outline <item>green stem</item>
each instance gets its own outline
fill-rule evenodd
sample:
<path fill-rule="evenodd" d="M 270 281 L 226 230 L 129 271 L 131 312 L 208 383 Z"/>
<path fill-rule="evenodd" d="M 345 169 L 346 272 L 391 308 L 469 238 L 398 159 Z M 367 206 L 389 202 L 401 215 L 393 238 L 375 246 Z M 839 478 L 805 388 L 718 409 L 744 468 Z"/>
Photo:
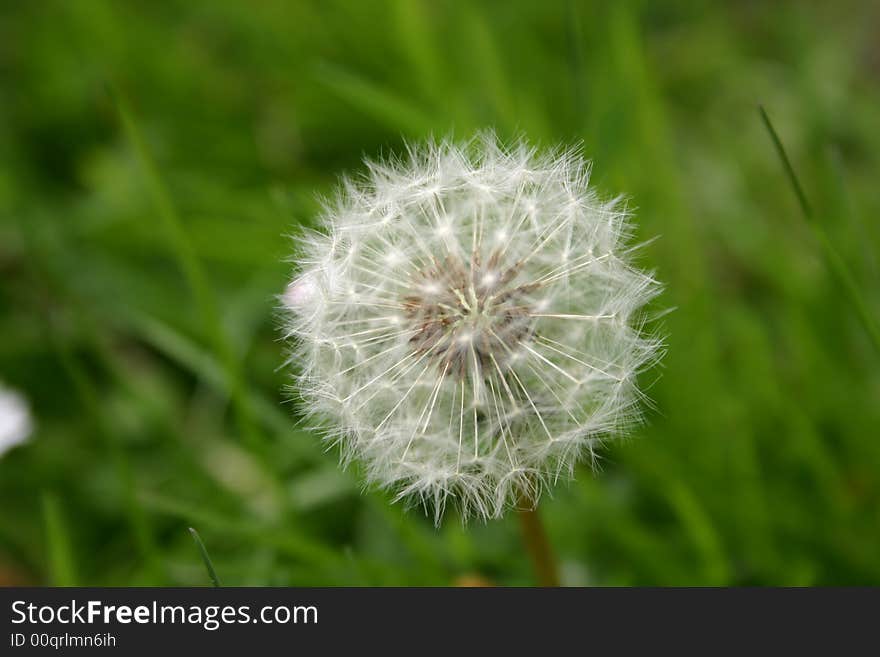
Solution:
<path fill-rule="evenodd" d="M 542 587 L 556 587 L 560 585 L 556 560 L 535 503 L 530 499 L 523 497 L 520 501 L 517 511 L 524 543 L 533 565 L 538 585 Z"/>

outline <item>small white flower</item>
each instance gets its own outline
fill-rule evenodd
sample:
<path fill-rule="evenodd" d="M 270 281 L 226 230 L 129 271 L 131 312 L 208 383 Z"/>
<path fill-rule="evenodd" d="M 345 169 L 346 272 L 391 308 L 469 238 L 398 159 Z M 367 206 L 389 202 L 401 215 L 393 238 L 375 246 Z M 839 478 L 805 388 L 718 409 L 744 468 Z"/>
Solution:
<path fill-rule="evenodd" d="M 343 463 L 360 459 L 369 481 L 433 505 L 438 523 L 448 498 L 456 501 L 465 516 L 497 517 L 522 495 L 536 501 L 542 487 L 571 471 L 579 458 L 593 458 L 598 442 L 638 418 L 636 374 L 657 355 L 658 341 L 642 334 L 639 309 L 660 290 L 656 280 L 628 263 L 627 213 L 618 200 L 602 201 L 588 185 L 589 163 L 574 151 L 540 154 L 522 143 L 505 150 L 490 133 L 461 146 L 446 141 L 410 150 L 407 159 L 386 163 L 367 162 L 369 174 L 362 181 L 344 180 L 335 203 L 325 209 L 321 230 L 300 237 L 297 275 L 283 296 L 299 390 L 308 412 L 322 420 L 330 441 L 341 445 Z"/>
<path fill-rule="evenodd" d="M 14 447 L 26 441 L 32 432 L 33 425 L 31 415 L 25 399 L 17 393 L 0 386 L 0 456 Z"/>

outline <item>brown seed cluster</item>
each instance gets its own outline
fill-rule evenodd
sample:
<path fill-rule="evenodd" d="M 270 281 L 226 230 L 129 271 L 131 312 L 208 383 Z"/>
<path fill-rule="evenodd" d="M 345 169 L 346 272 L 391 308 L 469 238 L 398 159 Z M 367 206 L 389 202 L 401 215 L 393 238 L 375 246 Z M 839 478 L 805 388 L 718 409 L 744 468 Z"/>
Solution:
<path fill-rule="evenodd" d="M 441 261 L 437 260 L 413 278 L 412 293 L 403 298 L 403 307 L 416 332 L 409 340 L 418 353 L 428 353 L 442 372 L 464 379 L 469 369 L 474 370 L 473 376 L 483 377 L 483 369 L 503 367 L 519 349 L 519 343 L 533 334 L 533 319 L 527 294 L 537 287 L 533 284 L 516 285 L 515 281 L 521 269 L 520 263 L 504 268 L 499 253 L 494 252 L 484 264 L 479 255 L 474 253 L 466 266 L 460 258 L 450 255 Z"/>

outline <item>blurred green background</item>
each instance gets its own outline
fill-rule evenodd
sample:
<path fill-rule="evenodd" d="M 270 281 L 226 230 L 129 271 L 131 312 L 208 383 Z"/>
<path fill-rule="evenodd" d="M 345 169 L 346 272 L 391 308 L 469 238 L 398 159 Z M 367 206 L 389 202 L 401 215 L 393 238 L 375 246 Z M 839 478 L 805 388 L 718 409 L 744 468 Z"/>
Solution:
<path fill-rule="evenodd" d="M 0 4 L 0 380 L 28 396 L 38 426 L 29 443 L 0 457 L 0 582 L 94 585 L 201 585 L 208 579 L 186 527 L 198 527 L 225 585 L 447 585 L 475 578 L 507 586 L 534 582 L 514 518 L 464 527 L 453 515 L 437 531 L 418 508 L 408 512 L 378 492 L 361 493 L 358 472 L 342 472 L 287 400 L 275 299 L 290 275 L 288 232 L 315 219 L 319 194 L 331 192 L 337 174 L 357 169 L 362 157 L 399 151 L 404 139 L 451 134 L 462 138 L 491 125 L 504 137 L 523 135 L 542 145 L 582 141 L 602 194 L 627 193 L 638 212 L 638 241 L 660 235 L 641 258 L 668 286 L 658 307 L 675 308 L 657 327 L 669 337 L 664 365 L 644 377 L 657 408 L 631 438 L 611 445 L 597 473 L 585 466 L 541 505 L 566 583 L 597 585 L 880 585 L 880 354 L 829 265 L 828 252 L 839 253 L 868 316 L 880 312 L 880 175 L 880 6 L 875 2 L 468 2 L 401 0 L 378 2 L 35 0 Z M 804 218 L 756 109 L 766 105 L 814 207 L 818 233 Z"/>

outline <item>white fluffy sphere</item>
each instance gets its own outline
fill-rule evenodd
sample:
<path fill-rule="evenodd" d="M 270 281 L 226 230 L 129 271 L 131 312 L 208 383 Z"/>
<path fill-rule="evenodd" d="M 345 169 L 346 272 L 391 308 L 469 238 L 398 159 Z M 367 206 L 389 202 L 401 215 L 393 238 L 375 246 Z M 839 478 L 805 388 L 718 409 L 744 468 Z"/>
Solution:
<path fill-rule="evenodd" d="M 465 516 L 496 517 L 519 498 L 535 502 L 543 486 L 570 472 L 579 458 L 592 458 L 598 441 L 625 428 L 638 414 L 636 374 L 657 356 L 658 342 L 641 331 L 640 309 L 660 290 L 656 280 L 628 262 L 627 213 L 617 200 L 601 201 L 589 185 L 589 163 L 574 151 L 541 154 L 521 143 L 505 149 L 489 134 L 462 145 L 443 141 L 412 149 L 404 160 L 370 164 L 364 180 L 344 180 L 336 201 L 324 210 L 320 231 L 299 236 L 296 275 L 283 296 L 298 390 L 309 413 L 320 419 L 329 439 L 341 446 L 343 461 L 360 460 L 370 481 L 431 505 L 438 523 L 447 500 L 455 500 Z"/>

